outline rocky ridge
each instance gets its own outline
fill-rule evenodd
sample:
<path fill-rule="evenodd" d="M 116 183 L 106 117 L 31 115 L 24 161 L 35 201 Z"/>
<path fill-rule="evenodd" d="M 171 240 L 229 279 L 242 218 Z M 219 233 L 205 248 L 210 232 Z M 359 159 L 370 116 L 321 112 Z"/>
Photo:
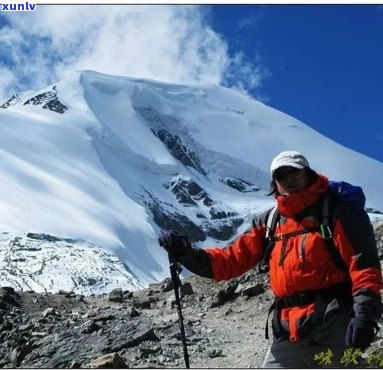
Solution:
<path fill-rule="evenodd" d="M 151 285 L 147 288 L 132 292 L 115 289 L 108 294 L 86 296 L 64 291 L 54 293 L 36 293 L 32 291 L 18 291 L 5 287 L 0 288 L 0 367 L 5 368 L 166 368 L 185 367 L 177 312 L 172 285 L 169 278 L 160 283 Z M 259 274 L 254 269 L 241 277 L 220 283 L 193 275 L 182 280 L 181 294 L 184 322 L 191 368 L 251 368 L 260 367 L 269 344 L 264 338 L 264 327 L 268 309 L 272 301 L 272 294 L 268 288 L 267 276 Z M 359 366 L 364 367 L 383 367 L 383 334 L 381 329 L 372 345 L 362 357 Z M 383 261 L 383 222 L 375 227 L 380 260 Z M 375 362 L 367 363 L 371 353 L 375 355 Z M 383 329 L 383 319 L 377 323 Z"/>
<path fill-rule="evenodd" d="M 65 113 L 69 108 L 59 101 L 57 94 L 57 87 L 55 84 L 50 90 L 43 92 L 24 101 L 22 105 L 33 105 L 42 106 L 43 109 L 47 109 L 54 112 L 61 114 Z M 13 96 L 0 106 L 0 108 L 6 109 L 21 102 L 21 98 L 22 94 L 15 94 Z"/>
<path fill-rule="evenodd" d="M 116 289 L 108 294 L 87 296 L 61 291 L 55 294 L 15 291 L 11 288 L 4 287 L 0 289 L 0 309 L 2 313 L 0 320 L 0 367 L 7 368 L 86 368 L 98 367 L 161 368 L 184 367 L 184 359 L 176 306 L 171 281 L 167 279 L 144 290 L 132 292 Z M 259 367 L 268 343 L 263 337 L 264 314 L 273 300 L 265 282 L 253 272 L 239 279 L 224 283 L 218 283 L 195 276 L 184 279 L 181 289 L 183 315 L 191 367 Z M 243 351 L 246 346 L 250 352 Z"/>

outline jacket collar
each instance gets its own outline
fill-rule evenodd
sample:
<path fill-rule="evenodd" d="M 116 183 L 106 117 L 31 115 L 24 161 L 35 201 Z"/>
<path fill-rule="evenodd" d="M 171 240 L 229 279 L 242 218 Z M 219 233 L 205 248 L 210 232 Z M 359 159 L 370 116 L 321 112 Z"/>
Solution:
<path fill-rule="evenodd" d="M 328 178 L 322 175 L 318 175 L 318 177 L 316 181 L 302 192 L 288 196 L 277 195 L 275 197 L 277 201 L 278 210 L 280 214 L 286 217 L 293 218 L 298 214 L 308 207 L 312 205 L 317 202 L 321 194 L 325 193 L 328 187 Z"/>

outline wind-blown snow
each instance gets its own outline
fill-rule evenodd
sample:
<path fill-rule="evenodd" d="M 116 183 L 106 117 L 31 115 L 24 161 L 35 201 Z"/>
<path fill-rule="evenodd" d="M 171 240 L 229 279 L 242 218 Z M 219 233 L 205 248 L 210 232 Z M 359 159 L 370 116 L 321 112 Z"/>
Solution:
<path fill-rule="evenodd" d="M 125 287 L 131 289 L 168 277 L 167 256 L 156 244 L 160 229 L 154 222 L 145 202 L 145 196 L 150 194 L 165 203 L 179 207 L 174 196 L 165 185 L 178 176 L 194 178 L 202 188 L 226 209 L 237 212 L 245 221 L 238 231 L 245 230 L 252 215 L 270 207 L 274 200 L 265 196 L 269 185 L 269 165 L 273 157 L 282 150 L 299 150 L 305 154 L 313 168 L 333 179 L 339 179 L 361 185 L 366 193 L 368 207 L 383 211 L 383 200 L 379 192 L 383 187 L 383 164 L 340 145 L 313 130 L 298 120 L 234 91 L 217 86 L 193 86 L 173 85 L 152 81 L 105 75 L 89 71 L 75 73 L 53 86 L 18 96 L 18 103 L 0 111 L 0 182 L 1 186 L 0 209 L 0 230 L 16 235 L 31 233 L 41 233 L 84 241 L 98 248 L 104 248 L 126 264 L 135 283 L 126 282 Z M 181 140 L 183 144 L 197 154 L 199 161 L 194 167 L 184 166 L 152 131 L 159 127 L 166 129 Z M 57 91 L 57 99 L 68 108 L 62 115 L 34 104 L 22 105 L 30 99 L 47 91 Z M 238 178 L 260 187 L 260 192 L 240 193 L 218 180 L 228 176 Z M 200 246 L 227 244 L 208 237 Z M 182 213 L 196 219 L 194 213 L 183 207 Z M 85 255 L 82 263 L 78 262 L 78 269 L 85 268 L 88 262 Z M 64 282 L 62 288 L 77 288 Z M 3 286 L 8 279 L 2 276 L 0 282 Z"/>

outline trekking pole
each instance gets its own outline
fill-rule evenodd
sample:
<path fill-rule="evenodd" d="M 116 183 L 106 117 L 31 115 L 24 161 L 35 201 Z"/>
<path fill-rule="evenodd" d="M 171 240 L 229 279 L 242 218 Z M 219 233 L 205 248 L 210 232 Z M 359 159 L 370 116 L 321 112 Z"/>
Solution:
<path fill-rule="evenodd" d="M 174 258 L 169 253 L 168 255 L 170 266 L 169 265 L 170 270 L 171 278 L 173 285 L 177 307 L 179 322 L 180 329 L 183 347 L 185 365 L 188 370 L 190 368 L 189 363 L 189 357 L 187 347 L 186 338 L 183 321 L 183 317 L 181 307 L 181 303 L 179 293 L 179 287 L 181 286 L 181 282 L 179 276 L 179 274 L 182 270 L 180 266 Z"/>

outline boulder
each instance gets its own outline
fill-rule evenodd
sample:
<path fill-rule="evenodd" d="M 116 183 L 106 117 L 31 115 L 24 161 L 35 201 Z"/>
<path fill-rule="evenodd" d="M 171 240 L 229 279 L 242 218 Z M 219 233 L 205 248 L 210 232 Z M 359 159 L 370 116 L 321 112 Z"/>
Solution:
<path fill-rule="evenodd" d="M 96 358 L 89 363 L 89 364 L 85 366 L 88 368 L 97 368 L 95 369 L 107 368 L 111 369 L 116 368 L 129 368 L 128 366 L 118 353 L 109 353 Z"/>

